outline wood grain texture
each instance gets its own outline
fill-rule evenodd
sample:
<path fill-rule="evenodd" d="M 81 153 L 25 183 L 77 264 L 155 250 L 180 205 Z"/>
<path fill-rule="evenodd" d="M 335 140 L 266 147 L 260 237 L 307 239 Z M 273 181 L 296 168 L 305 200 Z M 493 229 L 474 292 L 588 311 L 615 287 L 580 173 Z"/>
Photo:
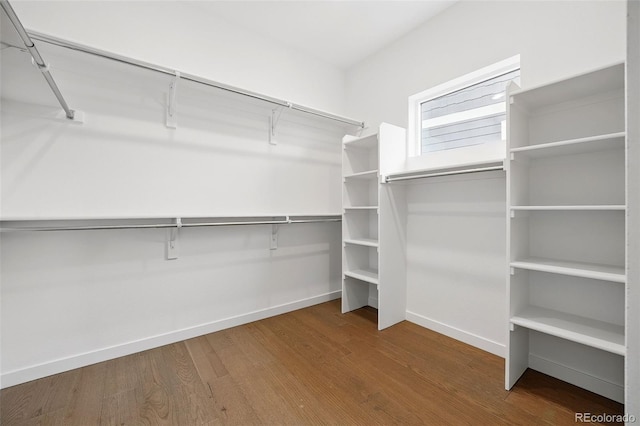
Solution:
<path fill-rule="evenodd" d="M 529 424 L 554 425 L 575 424 L 575 412 L 622 414 L 622 405 L 534 371 L 528 370 L 511 392 L 503 389 L 503 359 L 405 321 L 382 331 L 377 330 L 377 312 L 371 308 L 363 308 L 344 315 L 340 313 L 340 299 L 323 304 L 34 381 L 0 391 L 0 424 L 5 426 L 46 425 L 181 425 L 344 424 L 363 425 L 388 424 Z"/>

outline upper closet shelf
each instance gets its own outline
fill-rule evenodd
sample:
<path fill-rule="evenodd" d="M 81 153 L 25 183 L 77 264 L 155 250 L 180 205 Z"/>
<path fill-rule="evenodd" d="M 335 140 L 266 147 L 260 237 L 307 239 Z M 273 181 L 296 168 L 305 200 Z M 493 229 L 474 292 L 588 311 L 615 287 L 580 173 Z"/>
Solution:
<path fill-rule="evenodd" d="M 304 113 L 342 123 L 351 126 L 362 128 L 366 127 L 363 122 L 324 111 L 247 90 L 201 77 L 196 75 L 177 71 L 163 66 L 146 62 L 99 49 L 42 33 L 30 30 L 28 32 L 32 39 L 43 42 L 107 59 L 131 65 L 141 68 L 173 76 L 185 80 L 212 87 L 246 97 L 252 98 L 261 101 L 280 107 L 298 111 Z"/>
<path fill-rule="evenodd" d="M 588 137 L 527 146 L 514 148 L 511 149 L 512 159 L 514 154 L 520 154 L 532 158 L 538 158 L 554 156 L 570 155 L 607 150 L 618 149 L 623 149 L 625 145 L 625 132 L 613 133 Z"/>
<path fill-rule="evenodd" d="M 618 63 L 618 64 L 576 76 L 568 80 L 564 79 L 559 81 L 541 86 L 525 89 L 520 89 L 510 93 L 510 102 L 522 103 L 527 109 L 534 110 L 550 105 L 553 105 L 601 94 L 605 92 L 620 90 L 624 89 L 624 63 Z"/>
<path fill-rule="evenodd" d="M 376 134 L 369 135 L 360 137 L 355 137 L 352 139 L 344 142 L 344 148 L 361 148 L 368 149 L 373 148 L 377 146 L 378 139 Z"/>

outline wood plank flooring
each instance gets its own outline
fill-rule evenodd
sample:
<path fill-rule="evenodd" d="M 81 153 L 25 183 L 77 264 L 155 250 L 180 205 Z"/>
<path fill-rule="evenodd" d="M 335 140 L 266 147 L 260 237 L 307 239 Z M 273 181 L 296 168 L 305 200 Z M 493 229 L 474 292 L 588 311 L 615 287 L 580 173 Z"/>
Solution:
<path fill-rule="evenodd" d="M 622 414 L 622 405 L 544 375 L 528 370 L 511 392 L 503 390 L 503 359 L 405 321 L 384 331 L 376 331 L 376 310 L 367 307 L 345 315 L 340 313 L 340 300 L 330 302 L 249 324 L 0 390 L 0 422 L 3 426 L 48 425 L 209 425 L 222 424 L 245 425 L 296 425 L 319 424 L 344 425 L 403 424 L 546 425 L 575 425 L 575 412 Z"/>

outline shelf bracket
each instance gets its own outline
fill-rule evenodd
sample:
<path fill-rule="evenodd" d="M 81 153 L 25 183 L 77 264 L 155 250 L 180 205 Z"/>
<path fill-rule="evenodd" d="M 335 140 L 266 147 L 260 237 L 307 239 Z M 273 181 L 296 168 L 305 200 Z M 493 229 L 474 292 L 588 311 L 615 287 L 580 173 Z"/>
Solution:
<path fill-rule="evenodd" d="M 272 226 L 272 230 L 270 242 L 270 250 L 276 250 L 278 247 L 278 235 L 279 225 L 277 224 L 273 224 Z"/>
<path fill-rule="evenodd" d="M 515 324 L 511 323 L 509 325 L 509 330 L 512 332 L 516 330 L 517 326 Z"/>
<path fill-rule="evenodd" d="M 166 260 L 173 260 L 178 258 L 178 240 L 179 230 L 182 226 L 181 218 L 176 218 L 175 228 L 171 228 L 167 231 L 166 252 Z"/>
<path fill-rule="evenodd" d="M 173 80 L 169 86 L 169 92 L 167 95 L 166 120 L 166 125 L 168 128 L 177 129 L 176 108 L 176 98 L 177 88 L 178 82 L 180 78 L 180 72 L 176 71 L 175 76 Z"/>
<path fill-rule="evenodd" d="M 513 275 L 511 276 L 515 275 L 515 268 L 511 267 L 510 268 L 510 275 Z"/>
<path fill-rule="evenodd" d="M 272 110 L 269 121 L 269 144 L 273 145 L 277 145 L 276 132 L 276 128 L 277 126 L 285 106 L 280 106 L 280 107 Z M 286 107 L 290 109 L 292 108 L 292 104 L 290 102 L 286 102 Z"/>

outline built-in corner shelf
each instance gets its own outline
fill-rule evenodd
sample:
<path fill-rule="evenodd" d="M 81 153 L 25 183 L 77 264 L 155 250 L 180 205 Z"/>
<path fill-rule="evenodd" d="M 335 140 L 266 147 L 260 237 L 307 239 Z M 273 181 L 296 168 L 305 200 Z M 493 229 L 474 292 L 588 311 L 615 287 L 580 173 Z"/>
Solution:
<path fill-rule="evenodd" d="M 347 135 L 343 138 L 342 163 L 342 204 L 343 208 L 342 237 L 342 312 L 346 313 L 367 306 L 377 308 L 377 328 L 382 329 L 404 320 L 406 316 L 406 286 L 404 253 L 400 246 L 398 226 L 391 223 L 400 207 L 392 207 L 391 192 L 381 189 L 380 177 L 383 173 L 404 163 L 406 159 L 406 130 L 386 123 L 382 123 L 375 134 L 358 137 Z"/>
<path fill-rule="evenodd" d="M 616 354 L 624 356 L 626 353 L 624 327 L 588 318 L 581 317 L 563 312 L 532 306 L 528 306 L 511 318 L 510 322 L 515 325 L 565 339 Z"/>
<path fill-rule="evenodd" d="M 354 278 L 377 286 L 379 284 L 378 271 L 370 269 L 359 269 L 353 270 L 344 271 L 344 275 L 348 277 Z"/>
<path fill-rule="evenodd" d="M 552 156 L 557 156 L 570 155 L 614 149 L 623 149 L 625 145 L 625 132 L 616 132 L 607 134 L 593 136 L 540 144 L 534 144 L 510 149 L 510 154 L 518 154 L 525 155 L 530 158 L 540 158 Z"/>
<path fill-rule="evenodd" d="M 637 183 L 628 179 L 625 88 L 625 64 L 619 63 L 614 65 L 541 86 L 523 89 L 510 85 L 507 98 L 507 154 L 507 207 L 510 218 L 507 222 L 508 261 L 507 266 L 508 331 L 505 368 L 505 387 L 510 390 L 526 370 L 532 368 L 619 402 L 624 402 L 626 373 L 624 369 L 626 312 L 629 308 L 627 298 L 630 276 L 627 276 L 628 196 Z"/>
<path fill-rule="evenodd" d="M 587 263 L 563 261 L 540 258 L 527 258 L 520 260 L 512 261 L 509 267 L 513 268 L 552 273 L 572 276 L 593 279 L 622 283 L 626 282 L 625 268 L 621 267 Z"/>
<path fill-rule="evenodd" d="M 379 244 L 378 240 L 369 238 L 359 238 L 357 239 L 344 239 L 344 243 L 347 244 L 356 245 L 360 246 L 373 247 L 378 248 Z"/>

